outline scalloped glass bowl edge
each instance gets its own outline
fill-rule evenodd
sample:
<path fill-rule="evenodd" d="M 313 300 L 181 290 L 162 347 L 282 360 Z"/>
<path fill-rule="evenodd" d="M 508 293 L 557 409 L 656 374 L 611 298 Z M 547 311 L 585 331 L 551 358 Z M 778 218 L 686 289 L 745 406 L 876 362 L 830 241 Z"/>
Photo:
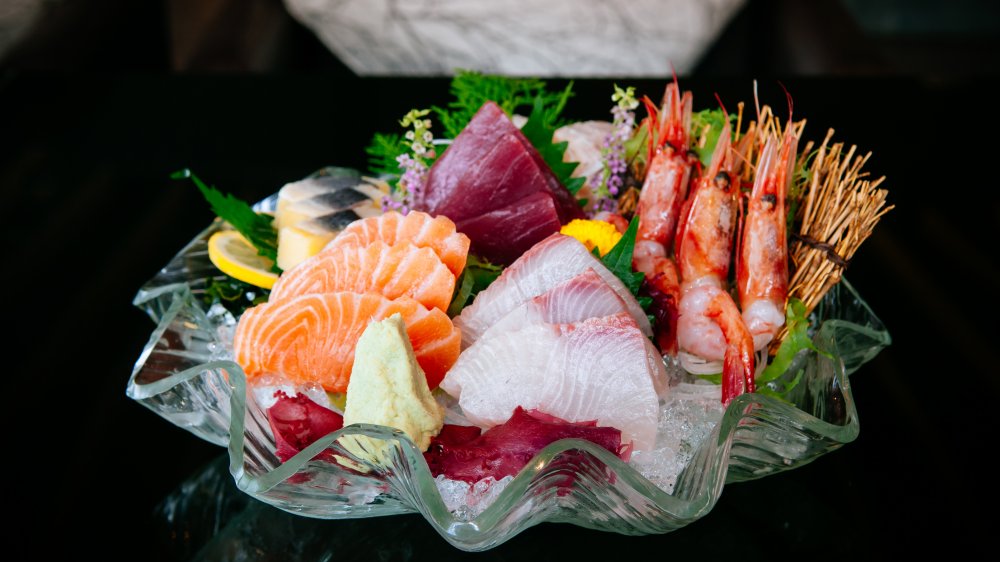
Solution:
<path fill-rule="evenodd" d="M 282 465 L 274 455 L 274 445 L 265 414 L 248 396 L 244 374 L 236 363 L 215 358 L 213 344 L 224 326 L 224 317 L 214 316 L 200 303 L 207 281 L 218 274 L 207 258 L 206 239 L 222 226 L 213 222 L 137 293 L 134 304 L 146 311 L 157 324 L 129 379 L 126 394 L 167 420 L 212 443 L 229 447 L 231 471 L 239 488 L 251 496 L 289 512 L 325 519 L 352 518 L 419 512 L 449 543 L 468 552 L 489 549 L 542 521 L 567 522 L 585 527 L 627 534 L 663 533 L 678 529 L 708 514 L 726 483 L 757 478 L 801 466 L 857 438 L 859 425 L 848 376 L 892 341 L 881 322 L 846 280 L 834 287 L 814 313 L 814 340 L 823 353 L 801 353 L 781 379 L 789 380 L 801 371 L 802 378 L 786 402 L 760 394 L 743 395 L 732 401 L 710 436 L 703 442 L 668 494 L 606 450 L 585 441 L 566 440 L 551 444 L 535 457 L 478 517 L 468 519 L 447 510 L 421 453 L 405 435 L 386 427 L 362 425 L 348 427 L 324 437 Z M 366 435 L 372 454 L 363 459 L 341 446 L 345 436 Z M 258 204 L 258 210 L 273 209 L 274 196 Z"/>

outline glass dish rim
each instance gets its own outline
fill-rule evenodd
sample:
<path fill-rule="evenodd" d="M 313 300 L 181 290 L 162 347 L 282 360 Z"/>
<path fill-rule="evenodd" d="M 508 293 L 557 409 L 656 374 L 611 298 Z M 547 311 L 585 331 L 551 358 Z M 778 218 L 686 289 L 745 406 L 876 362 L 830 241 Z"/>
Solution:
<path fill-rule="evenodd" d="M 421 453 L 409 438 L 394 429 L 372 425 L 349 426 L 325 436 L 273 470 L 261 476 L 250 475 L 244 468 L 244 436 L 247 401 L 246 384 L 242 369 L 233 361 L 210 361 L 150 383 L 138 384 L 135 380 L 155 344 L 167 328 L 167 322 L 191 297 L 191 284 L 174 282 L 151 290 L 141 289 L 132 303 L 138 307 L 167 294 L 171 297 L 170 306 L 159 316 L 149 313 L 157 325 L 136 364 L 125 391 L 129 397 L 139 402 L 170 390 L 209 371 L 225 371 L 231 391 L 229 437 L 225 443 L 210 441 L 227 447 L 230 458 L 230 471 L 240 490 L 260 500 L 296 514 L 265 494 L 314 461 L 314 457 L 344 436 L 365 435 L 397 443 L 396 449 L 413 471 L 421 501 L 407 510 L 358 510 L 325 518 L 335 519 L 389 515 L 413 510 L 419 512 L 451 543 L 464 550 L 481 550 L 456 537 L 470 533 L 487 533 L 498 526 L 517 502 L 532 483 L 534 466 L 546 466 L 563 453 L 576 450 L 593 456 L 661 509 L 678 519 L 693 522 L 710 511 L 725 483 L 763 477 L 776 471 L 732 477 L 728 470 L 729 454 L 737 428 L 756 411 L 767 410 L 797 420 L 820 438 L 829 440 L 835 448 L 855 440 L 860 430 L 856 407 L 849 381 L 850 372 L 838 355 L 835 377 L 844 397 L 844 424 L 833 423 L 816 417 L 791 404 L 760 394 L 741 395 L 730 403 L 711 438 L 718 439 L 715 456 L 726 454 L 711 465 L 727 470 L 713 471 L 704 489 L 714 492 L 686 499 L 665 491 L 644 477 L 636 469 L 602 448 L 582 440 L 562 440 L 547 446 L 512 480 L 495 501 L 474 518 L 462 521 L 447 510 Z M 855 329 L 868 332 L 884 346 L 892 342 L 888 333 L 838 319 L 825 319 L 822 324 L 851 326 Z M 217 220 L 179 251 L 181 256 L 220 227 Z M 869 315 L 877 320 L 870 308 L 845 278 L 841 286 L 856 298 Z M 256 205 L 258 210 L 272 209 L 276 198 L 272 196 Z M 828 450 L 787 467 L 794 468 L 813 461 Z"/>

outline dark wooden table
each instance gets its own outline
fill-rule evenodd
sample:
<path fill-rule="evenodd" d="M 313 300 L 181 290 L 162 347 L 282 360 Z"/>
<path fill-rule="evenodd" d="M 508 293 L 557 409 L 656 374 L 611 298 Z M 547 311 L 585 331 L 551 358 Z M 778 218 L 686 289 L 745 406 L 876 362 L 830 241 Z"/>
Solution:
<path fill-rule="evenodd" d="M 359 79 L 309 75 L 241 77 L 175 77 L 164 75 L 30 75 L 6 73 L 0 79 L 0 167 L 5 297 L 5 502 L 5 559 L 47 559 L 63 554 L 162 560 L 206 559 L 276 560 L 465 559 L 474 556 L 453 549 L 417 515 L 352 521 L 316 521 L 285 514 L 236 493 L 225 469 L 225 452 L 169 424 L 124 396 L 126 380 L 154 325 L 130 303 L 135 291 L 213 217 L 192 185 L 168 180 L 169 172 L 186 166 L 224 190 L 254 201 L 326 164 L 364 167 L 363 147 L 374 131 L 391 131 L 406 110 L 447 101 L 447 80 Z M 995 146 L 976 140 L 999 130 L 991 100 L 994 82 L 926 83 L 916 79 L 784 79 L 795 101 L 795 114 L 809 119 L 805 137 L 819 140 L 830 126 L 840 138 L 875 153 L 867 169 L 886 176 L 894 209 L 849 266 L 848 277 L 889 327 L 895 343 L 851 377 L 862 426 L 859 439 L 799 470 L 728 487 L 708 517 L 668 535 L 629 537 L 552 523 L 532 528 L 478 559 L 634 557 L 772 560 L 794 556 L 842 559 L 861 555 L 922 553 L 937 545 L 960 551 L 985 545 L 989 515 L 995 508 L 995 478 L 984 455 L 993 450 L 998 371 L 995 360 L 998 275 L 995 228 L 1000 217 Z M 606 118 L 612 81 L 577 81 L 570 117 Z M 709 106 L 715 91 L 725 100 L 752 99 L 751 78 L 713 81 L 687 80 L 699 108 Z M 217 479 L 218 494 L 190 499 L 183 517 L 166 518 L 164 500 L 195 474 Z M 775 79 L 762 79 L 762 100 L 784 110 L 784 97 Z M 619 80 L 655 97 L 663 81 Z"/>

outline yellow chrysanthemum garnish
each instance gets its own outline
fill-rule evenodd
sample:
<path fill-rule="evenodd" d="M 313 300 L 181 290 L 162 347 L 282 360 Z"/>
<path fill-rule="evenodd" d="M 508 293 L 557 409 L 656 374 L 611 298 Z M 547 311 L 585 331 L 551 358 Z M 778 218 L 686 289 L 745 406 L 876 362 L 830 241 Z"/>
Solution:
<path fill-rule="evenodd" d="M 596 220 L 575 219 L 561 227 L 560 233 L 575 238 L 585 245 L 591 252 L 596 246 L 602 256 L 608 253 L 623 236 L 615 226 L 607 222 Z"/>

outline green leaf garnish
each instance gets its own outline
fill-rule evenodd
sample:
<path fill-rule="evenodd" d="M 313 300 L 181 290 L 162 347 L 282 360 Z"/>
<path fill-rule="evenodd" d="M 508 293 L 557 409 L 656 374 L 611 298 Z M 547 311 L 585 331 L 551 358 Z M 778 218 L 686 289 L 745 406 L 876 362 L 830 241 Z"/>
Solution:
<path fill-rule="evenodd" d="M 712 155 L 718 142 L 719 137 L 726 122 L 726 114 L 720 109 L 706 109 L 692 114 L 690 135 L 693 140 L 701 139 L 704 134 L 705 141 L 703 147 L 696 144 L 693 148 L 703 166 L 708 167 L 711 162 Z M 735 121 L 736 115 L 729 115 L 730 122 Z"/>
<path fill-rule="evenodd" d="M 649 133 L 648 127 L 642 126 L 636 126 L 632 137 L 624 143 L 625 153 L 625 160 L 628 164 L 633 166 L 637 165 L 640 168 L 644 167 L 647 156 L 647 138 Z"/>
<path fill-rule="evenodd" d="M 203 300 L 208 306 L 218 302 L 237 318 L 248 308 L 268 301 L 270 291 L 227 276 L 220 278 L 212 278 L 205 290 Z"/>
<path fill-rule="evenodd" d="M 563 156 L 568 146 L 567 142 L 552 143 L 552 140 L 558 118 L 566 102 L 571 95 L 572 82 L 562 93 L 561 97 L 553 104 L 547 105 L 543 96 L 536 96 L 530 116 L 521 131 L 536 149 L 563 185 L 574 195 L 581 189 L 585 182 L 585 178 L 571 176 L 577 166 L 577 162 L 563 162 Z"/>
<path fill-rule="evenodd" d="M 721 385 L 722 381 L 722 373 L 713 374 L 695 375 L 698 379 L 717 385 Z"/>
<path fill-rule="evenodd" d="M 804 350 L 811 350 L 826 357 L 833 358 L 830 354 L 819 349 L 808 335 L 809 322 L 805 312 L 805 306 L 800 299 L 789 298 L 786 308 L 786 317 L 787 333 L 772 361 L 757 378 L 758 392 L 783 399 L 793 389 L 797 386 L 803 374 L 803 369 L 800 369 L 790 381 L 777 380 L 788 371 L 795 357 Z"/>
<path fill-rule="evenodd" d="M 399 164 L 397 158 L 409 150 L 408 145 L 402 135 L 395 133 L 386 134 L 376 133 L 365 150 L 368 156 L 369 168 L 370 172 L 375 175 L 397 177 L 400 172 Z"/>
<path fill-rule="evenodd" d="M 546 90 L 546 83 L 538 79 L 524 79 L 485 74 L 468 70 L 457 70 L 450 84 L 450 89 L 453 99 L 445 108 L 435 106 L 431 109 L 437 114 L 438 122 L 444 127 L 444 133 L 447 138 L 455 138 L 465 127 L 471 119 L 486 101 L 494 101 L 509 115 L 513 115 L 517 110 L 532 107 L 537 97 L 542 97 L 544 106 L 555 109 L 554 118 L 558 118 L 566 101 L 562 99 L 562 93 L 552 93 Z"/>
<path fill-rule="evenodd" d="M 212 186 L 208 186 L 187 168 L 174 172 L 169 176 L 173 179 L 191 179 L 201 192 L 215 214 L 230 224 L 252 244 L 257 249 L 258 254 L 276 262 L 278 245 L 277 238 L 277 233 L 272 224 L 273 217 L 254 211 L 249 204 L 229 194 L 224 194 Z M 275 265 L 272 269 L 278 273 L 282 271 Z"/>
<path fill-rule="evenodd" d="M 643 273 L 634 271 L 632 267 L 632 260 L 638 226 L 638 217 L 633 217 L 626 231 L 615 245 L 601 260 L 603 264 L 623 282 L 633 295 L 637 294 L 644 277 Z"/>
<path fill-rule="evenodd" d="M 470 301 L 481 291 L 485 289 L 502 273 L 503 266 L 495 265 L 472 254 L 468 254 L 466 265 L 457 281 L 455 294 L 447 312 L 450 317 L 457 316 Z"/>

